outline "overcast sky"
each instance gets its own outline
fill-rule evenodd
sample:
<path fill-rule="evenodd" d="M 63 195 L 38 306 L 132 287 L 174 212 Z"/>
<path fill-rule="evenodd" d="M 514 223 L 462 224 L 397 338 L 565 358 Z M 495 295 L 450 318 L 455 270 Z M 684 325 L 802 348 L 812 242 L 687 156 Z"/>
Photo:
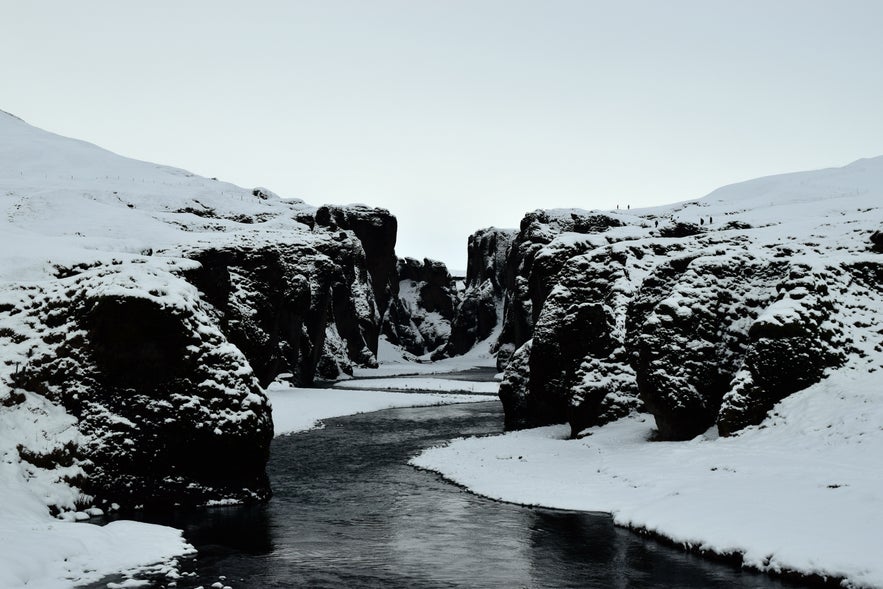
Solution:
<path fill-rule="evenodd" d="M 843 165 L 861 157 L 883 155 L 883 1 L 749 1 L 370 0 L 272 1 L 80 1 L 0 0 L 0 107 L 46 130 L 84 139 L 124 155 L 182 167 L 249 187 L 261 185 L 315 204 L 362 202 L 388 208 L 399 217 L 399 255 L 436 257 L 462 269 L 467 235 L 483 226 L 516 226 L 525 210 L 554 207 L 609 208 L 658 204 L 699 197 L 723 184 L 774 173 Z"/>

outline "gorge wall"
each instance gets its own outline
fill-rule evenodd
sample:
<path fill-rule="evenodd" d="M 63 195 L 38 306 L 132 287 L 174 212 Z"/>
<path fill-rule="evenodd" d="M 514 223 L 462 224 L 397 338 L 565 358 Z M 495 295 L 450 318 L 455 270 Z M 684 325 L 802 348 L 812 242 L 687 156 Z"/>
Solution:
<path fill-rule="evenodd" d="M 271 491 L 264 470 L 273 433 L 272 414 L 263 389 L 278 379 L 305 386 L 351 374 L 353 366 L 376 367 L 381 332 L 396 338 L 418 356 L 444 345 L 458 300 L 457 290 L 444 265 L 396 258 L 397 220 L 388 211 L 361 205 L 312 207 L 297 199 L 283 199 L 264 188 L 246 189 L 177 169 L 123 158 L 95 146 L 42 131 L 0 111 L 0 324 L 0 411 L 13 428 L 0 437 L 0 455 L 16 463 L 23 485 L 35 485 L 53 509 L 70 512 L 92 505 L 160 507 L 267 499 Z M 420 292 L 402 305 L 403 284 Z"/>
<path fill-rule="evenodd" d="M 54 279 L 40 284 L 5 292 L 17 298 L 0 305 L 0 318 L 22 327 L 2 329 L 0 336 L 29 350 L 14 371 L 4 403 L 11 406 L 31 392 L 57 403 L 78 420 L 83 442 L 52 454 L 36 455 L 25 450 L 21 457 L 51 469 L 53 459 L 81 465 L 74 480 L 84 493 L 104 504 L 155 506 L 264 499 L 271 493 L 264 471 L 273 429 L 270 410 L 262 390 L 279 377 L 307 387 L 317 379 L 337 379 L 355 366 L 375 366 L 378 340 L 390 301 L 397 295 L 396 220 L 387 210 L 359 206 L 300 209 L 297 218 L 311 228 L 294 238 L 267 241 L 256 231 L 234 243 L 213 242 L 209 248 L 187 246 L 174 253 L 174 262 L 157 252 L 136 260 L 56 267 Z M 434 264 L 437 282 L 443 283 L 448 271 Z M 407 310 L 397 309 L 396 319 L 413 323 Z M 449 316 L 454 303 L 447 301 Z"/>
<path fill-rule="evenodd" d="M 387 211 L 362 205 L 313 207 L 260 188 L 248 190 L 179 170 L 122 158 L 91 145 L 48 134 L 0 112 L 0 262 L 0 409 L 17 428 L 2 438 L 1 454 L 20 462 L 23 482 L 44 480 L 79 491 L 78 499 L 52 505 L 62 511 L 93 504 L 161 506 L 266 499 L 271 493 L 264 469 L 273 432 L 271 411 L 263 389 L 278 379 L 305 386 L 351 374 L 354 366 L 376 367 L 382 338 L 412 358 L 435 359 L 463 354 L 481 342 L 492 343 L 503 378 L 500 389 L 508 429 L 569 422 L 574 435 L 637 410 L 653 413 L 660 439 L 688 439 L 713 427 L 726 436 L 761 422 L 781 399 L 841 368 L 874 371 L 883 348 L 878 311 L 883 306 L 880 189 L 883 185 L 883 157 L 842 168 L 759 180 L 724 188 L 701 200 L 641 211 L 540 210 L 526 214 L 518 230 L 482 229 L 469 237 L 467 275 L 460 285 L 440 262 L 396 257 L 397 219 Z"/>
<path fill-rule="evenodd" d="M 570 422 L 572 436 L 640 409 L 654 415 L 660 440 L 685 440 L 714 427 L 724 436 L 760 423 L 781 399 L 816 382 L 839 367 L 876 371 L 872 356 L 881 349 L 880 332 L 872 326 L 883 301 L 879 278 L 883 265 L 879 255 L 880 208 L 869 204 L 868 189 L 846 189 L 850 182 L 867 182 L 867 160 L 842 169 L 784 176 L 776 192 L 801 195 L 795 204 L 778 202 L 778 194 L 758 193 L 756 181 L 729 187 L 698 201 L 637 213 L 622 211 L 602 213 L 573 210 L 537 211 L 526 215 L 506 257 L 505 320 L 496 348 L 504 376 L 500 389 L 508 429 Z M 828 200 L 832 183 L 852 200 L 833 207 Z M 883 159 L 872 160 L 874 180 L 883 179 Z"/>

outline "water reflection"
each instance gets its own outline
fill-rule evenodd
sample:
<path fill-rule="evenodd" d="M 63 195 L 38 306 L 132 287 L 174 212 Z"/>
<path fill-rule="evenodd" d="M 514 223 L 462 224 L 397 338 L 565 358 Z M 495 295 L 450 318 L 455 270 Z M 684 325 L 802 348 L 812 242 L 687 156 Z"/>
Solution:
<path fill-rule="evenodd" d="M 328 421 L 324 429 L 275 439 L 269 469 L 276 496 L 265 506 L 203 510 L 158 521 L 184 528 L 188 539 L 200 550 L 198 560 L 189 564 L 198 575 L 178 581 L 178 587 L 210 586 L 223 575 L 225 584 L 238 588 L 342 587 L 532 587 L 667 588 L 673 587 L 766 588 L 785 586 L 775 580 L 706 561 L 614 527 L 608 515 L 532 509 L 481 499 L 441 480 L 438 476 L 406 466 L 407 460 L 422 449 L 462 435 L 478 435 L 501 431 L 502 419 L 499 403 L 490 402 L 456 406 L 391 410 Z"/>

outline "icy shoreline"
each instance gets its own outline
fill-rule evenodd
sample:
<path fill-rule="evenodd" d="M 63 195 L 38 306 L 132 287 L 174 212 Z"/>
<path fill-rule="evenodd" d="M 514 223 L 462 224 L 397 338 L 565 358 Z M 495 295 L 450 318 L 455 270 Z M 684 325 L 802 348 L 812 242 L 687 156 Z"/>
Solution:
<path fill-rule="evenodd" d="M 765 423 L 729 439 L 708 434 L 685 443 L 649 442 L 654 430 L 652 417 L 639 414 L 587 432 L 582 439 L 570 440 L 567 426 L 551 426 L 485 438 L 459 439 L 442 448 L 431 449 L 411 461 L 414 466 L 439 473 L 448 480 L 484 497 L 525 505 L 611 513 L 616 524 L 652 536 L 695 553 L 732 562 L 773 575 L 799 577 L 806 582 L 851 587 L 883 587 L 883 570 L 877 543 L 883 520 L 883 477 L 879 472 L 879 456 L 883 446 L 883 412 L 874 402 L 881 379 L 873 374 L 860 375 L 841 373 L 783 402 Z"/>

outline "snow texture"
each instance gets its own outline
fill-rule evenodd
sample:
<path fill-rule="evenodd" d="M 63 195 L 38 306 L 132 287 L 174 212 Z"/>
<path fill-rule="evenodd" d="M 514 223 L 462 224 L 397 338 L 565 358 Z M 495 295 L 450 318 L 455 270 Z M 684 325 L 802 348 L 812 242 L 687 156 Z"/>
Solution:
<path fill-rule="evenodd" d="M 611 512 L 618 524 L 652 532 L 695 551 L 740 557 L 746 566 L 773 573 L 786 572 L 844 580 L 845 586 L 883 587 L 883 567 L 878 540 L 883 518 L 883 476 L 878 465 L 883 447 L 883 333 L 879 319 L 883 306 L 883 264 L 877 243 L 883 220 L 883 156 L 832 169 L 764 178 L 723 188 L 700 200 L 646 210 L 595 212 L 573 210 L 539 211 L 527 216 L 508 262 L 517 268 L 507 287 L 507 317 L 498 347 L 513 355 L 500 386 L 508 414 L 555 425 L 484 438 L 459 440 L 424 453 L 412 461 L 484 495 L 518 503 Z M 578 230 L 576 225 L 603 218 L 602 230 Z"/>
<path fill-rule="evenodd" d="M 450 393 L 437 393 L 429 394 L 390 392 L 366 390 L 289 388 L 275 385 L 267 391 L 273 407 L 273 416 L 276 436 L 309 430 L 321 426 L 321 421 L 325 419 L 392 408 L 430 406 L 483 401 L 481 396 Z"/>

